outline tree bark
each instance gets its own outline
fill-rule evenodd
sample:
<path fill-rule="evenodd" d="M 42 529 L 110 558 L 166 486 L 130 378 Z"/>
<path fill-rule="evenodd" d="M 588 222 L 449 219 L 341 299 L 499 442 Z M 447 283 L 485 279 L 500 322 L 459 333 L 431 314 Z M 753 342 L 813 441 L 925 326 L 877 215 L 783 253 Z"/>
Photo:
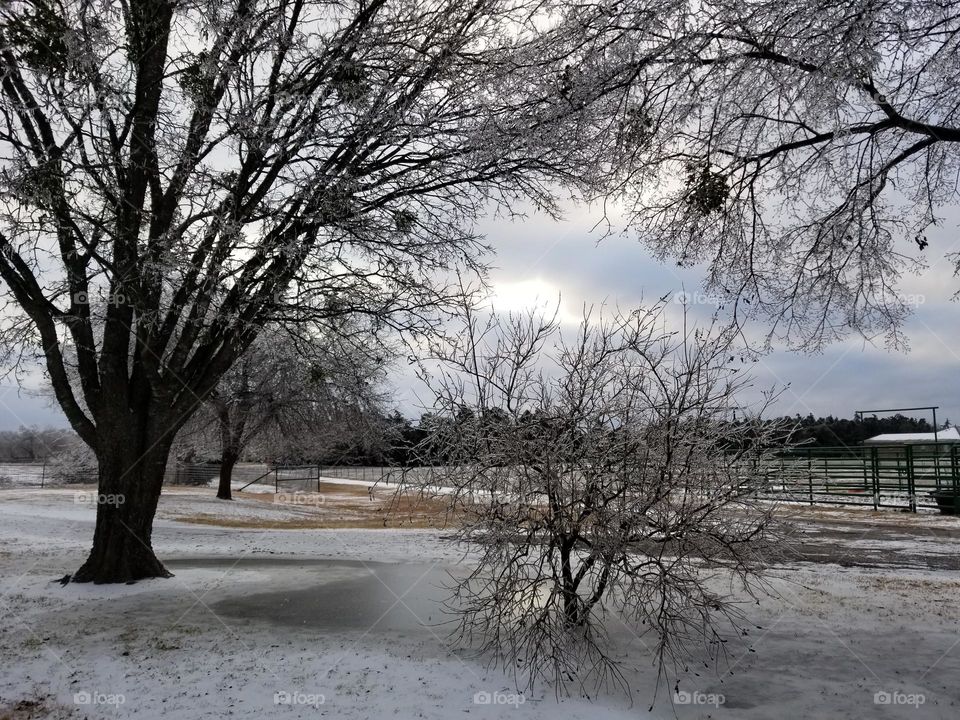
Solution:
<path fill-rule="evenodd" d="M 148 578 L 173 576 L 155 555 L 152 546 L 152 526 L 160 495 L 170 443 L 154 444 L 139 458 L 128 449 L 138 445 L 116 442 L 98 452 L 99 474 L 96 524 L 92 549 L 86 561 L 71 579 L 75 582 L 112 583 L 127 583 Z"/>
<path fill-rule="evenodd" d="M 562 591 L 565 624 L 569 627 L 580 625 L 580 602 L 573 576 L 571 563 L 572 543 L 564 537 L 560 543 Z"/>
<path fill-rule="evenodd" d="M 238 458 L 238 453 L 226 450 L 222 454 L 220 467 L 219 484 L 217 498 L 227 500 L 232 500 L 231 481 L 232 483 L 232 472 Z"/>

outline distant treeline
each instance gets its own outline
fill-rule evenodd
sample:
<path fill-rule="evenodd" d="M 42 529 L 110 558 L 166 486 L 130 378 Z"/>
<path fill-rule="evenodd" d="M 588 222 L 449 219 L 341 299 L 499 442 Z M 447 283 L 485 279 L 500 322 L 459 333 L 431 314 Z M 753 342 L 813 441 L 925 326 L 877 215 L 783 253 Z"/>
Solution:
<path fill-rule="evenodd" d="M 22 426 L 16 430 L 0 431 L 0 462 L 37 462 L 55 456 L 76 442 L 77 436 L 70 429 L 43 428 L 36 426 Z"/>
<path fill-rule="evenodd" d="M 397 412 L 371 424 L 379 427 L 364 438 L 364 442 L 335 446 L 322 454 L 295 459 L 300 462 L 313 462 L 330 465 L 371 466 L 397 466 L 414 465 L 424 461 L 423 452 L 416 450 L 429 433 L 429 428 L 438 420 L 427 413 L 416 423 Z M 873 436 L 888 433 L 906 433 L 933 432 L 933 426 L 926 420 L 897 415 L 882 417 L 871 416 L 856 421 L 831 416 L 816 418 L 811 414 L 804 417 L 798 416 L 777 419 L 796 425 L 793 441 L 799 444 L 818 446 L 856 445 Z M 40 461 L 55 457 L 78 443 L 78 437 L 70 430 L 30 426 L 11 431 L 0 431 L 0 462 Z M 948 419 L 939 429 L 951 426 Z M 255 458 L 266 462 L 271 458 Z"/>
<path fill-rule="evenodd" d="M 809 446 L 851 446 L 860 444 L 865 440 L 880 434 L 895 433 L 931 433 L 934 429 L 929 421 L 905 416 L 900 414 L 882 417 L 872 416 L 857 420 L 829 416 L 817 418 L 810 414 L 805 417 L 801 416 L 777 418 L 774 422 L 795 425 L 792 442 Z M 370 458 L 370 464 L 390 464 L 395 465 L 416 464 L 413 449 L 426 437 L 429 427 L 435 422 L 435 418 L 427 413 L 417 425 L 397 413 L 387 421 L 390 427 L 385 451 L 380 453 L 378 461 L 374 462 L 375 458 Z M 944 429 L 952 425 L 947 419 L 938 429 Z"/>
<path fill-rule="evenodd" d="M 787 418 L 798 425 L 792 440 L 798 443 L 819 446 L 847 446 L 858 445 L 867 439 L 880 434 L 897 433 L 931 433 L 935 430 L 928 420 L 908 417 L 900 414 L 883 417 L 869 416 L 859 420 L 853 420 L 831 416 L 816 418 L 811 414 L 804 417 Z M 937 429 L 943 429 L 951 425 L 948 419 Z"/>

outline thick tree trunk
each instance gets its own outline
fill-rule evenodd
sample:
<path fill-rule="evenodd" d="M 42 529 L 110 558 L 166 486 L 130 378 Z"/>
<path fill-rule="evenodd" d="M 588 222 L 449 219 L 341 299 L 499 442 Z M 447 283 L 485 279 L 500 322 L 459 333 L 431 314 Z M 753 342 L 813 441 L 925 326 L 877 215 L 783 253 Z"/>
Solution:
<path fill-rule="evenodd" d="M 96 524 L 92 549 L 87 560 L 71 579 L 75 582 L 113 583 L 126 583 L 148 578 L 173 576 L 155 556 L 151 543 L 152 526 L 160 495 L 169 447 L 153 446 L 139 459 L 118 442 L 113 447 L 98 453 L 99 475 Z"/>
<path fill-rule="evenodd" d="M 238 458 L 238 454 L 227 451 L 223 451 L 220 466 L 219 484 L 217 498 L 227 500 L 232 500 L 231 484 L 232 480 L 232 472 Z"/>

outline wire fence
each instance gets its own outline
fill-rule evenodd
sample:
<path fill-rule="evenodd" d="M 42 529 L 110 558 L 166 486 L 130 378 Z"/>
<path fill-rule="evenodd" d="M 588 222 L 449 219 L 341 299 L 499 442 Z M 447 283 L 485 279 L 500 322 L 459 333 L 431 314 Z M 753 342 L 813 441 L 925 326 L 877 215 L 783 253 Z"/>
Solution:
<path fill-rule="evenodd" d="M 960 508 L 960 449 L 956 444 L 938 443 L 841 447 L 813 447 L 792 449 L 781 454 L 777 464 L 768 470 L 764 494 L 779 499 L 816 505 L 869 505 L 875 509 L 892 508 L 915 512 L 921 509 L 937 508 L 942 511 L 956 513 Z"/>
<path fill-rule="evenodd" d="M 814 505 L 843 505 L 898 509 L 912 511 L 935 509 L 960 515 L 960 447 L 945 442 L 901 445 L 797 448 L 781 453 L 774 464 L 766 468 L 761 496 L 770 499 Z M 233 481 L 243 490 L 253 485 L 272 486 L 274 491 L 287 490 L 318 491 L 324 480 L 338 480 L 370 485 L 420 484 L 433 469 L 426 467 L 299 465 L 290 466 L 245 463 L 234 466 Z M 69 469 L 52 462 L 0 463 L 0 486 L 44 487 L 97 482 L 96 469 Z M 168 468 L 165 483 L 173 485 L 209 485 L 219 478 L 220 466 L 215 463 L 193 464 L 178 463 Z"/>
<path fill-rule="evenodd" d="M 275 465 L 259 463 L 239 463 L 232 469 L 232 481 L 248 487 L 252 485 L 293 486 L 298 484 L 307 489 L 316 486 L 319 479 L 338 479 L 370 484 L 396 484 L 403 475 L 415 470 L 384 466 Z M 73 484 L 96 484 L 98 480 L 97 468 L 69 467 L 55 461 L 22 462 L 0 463 L 0 487 L 55 487 Z M 218 481 L 220 472 L 220 463 L 199 463 L 195 464 L 171 463 L 165 474 L 165 484 L 204 486 Z"/>
<path fill-rule="evenodd" d="M 47 487 L 78 483 L 97 483 L 97 472 L 95 468 L 62 468 L 47 461 L 38 461 L 0 463 L 0 487 Z"/>
<path fill-rule="evenodd" d="M 318 490 L 324 481 L 335 480 L 353 482 L 366 485 L 396 485 L 413 480 L 416 475 L 427 472 L 428 468 L 412 467 L 378 466 L 299 465 L 298 465 L 272 467 L 265 473 L 239 489 L 242 490 L 254 484 L 273 485 L 277 493 L 281 489 L 305 491 Z"/>
<path fill-rule="evenodd" d="M 41 488 L 80 484 L 98 484 L 98 470 L 94 467 L 71 466 L 54 460 L 29 462 L 0 463 L 0 487 L 32 487 Z M 171 463 L 165 472 L 164 483 L 168 485 L 182 485 L 205 486 L 219 478 L 220 467 L 219 463 L 199 463 L 195 464 Z M 262 473 L 266 466 L 262 465 L 237 465 L 233 472 L 234 480 L 241 481 Z"/>

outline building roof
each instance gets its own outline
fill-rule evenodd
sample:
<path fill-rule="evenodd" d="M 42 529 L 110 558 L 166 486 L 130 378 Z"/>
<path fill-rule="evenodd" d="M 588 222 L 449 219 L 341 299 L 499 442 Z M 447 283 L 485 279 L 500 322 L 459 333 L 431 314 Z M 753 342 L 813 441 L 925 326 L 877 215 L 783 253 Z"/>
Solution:
<path fill-rule="evenodd" d="M 960 432 L 955 426 L 938 431 L 937 433 L 891 433 L 878 435 L 863 441 L 865 445 L 896 444 L 933 443 L 960 443 Z"/>

